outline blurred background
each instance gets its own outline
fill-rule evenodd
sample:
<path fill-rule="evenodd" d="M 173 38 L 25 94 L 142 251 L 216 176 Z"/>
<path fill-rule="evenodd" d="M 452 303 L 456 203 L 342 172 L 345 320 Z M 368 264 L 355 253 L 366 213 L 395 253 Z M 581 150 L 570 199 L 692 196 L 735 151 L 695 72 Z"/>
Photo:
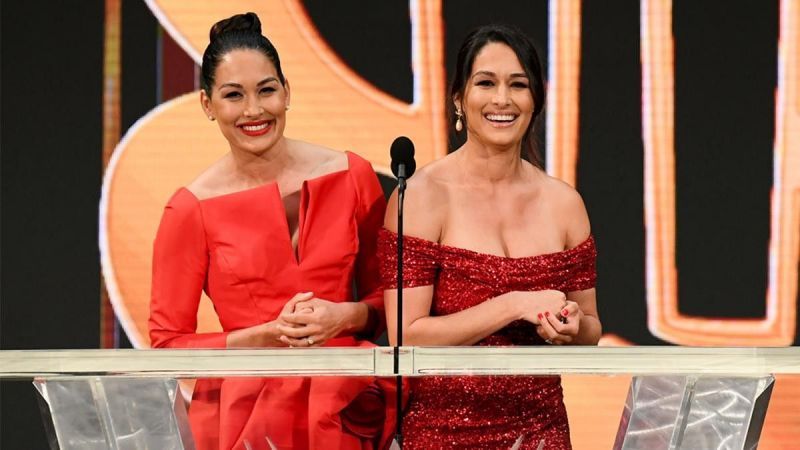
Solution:
<path fill-rule="evenodd" d="M 545 62 L 549 98 L 538 136 L 548 171 L 574 185 L 584 197 L 598 246 L 598 303 L 604 328 L 603 345 L 783 346 L 800 344 L 797 321 L 800 238 L 800 0 L 740 1 L 703 0 L 584 2 L 578 0 L 412 1 L 237 0 L 233 1 L 97 0 L 76 2 L 2 2 L 0 147 L 2 176 L 0 194 L 0 349 L 111 348 L 148 347 L 146 324 L 152 239 L 167 197 L 228 150 L 214 123 L 208 123 L 199 106 L 198 64 L 212 23 L 238 12 L 253 11 L 260 15 L 265 33 L 277 47 L 293 94 L 286 135 L 361 154 L 371 161 L 389 189 L 388 148 L 395 136 L 408 135 L 416 142 L 418 167 L 460 145 L 444 112 L 448 82 L 458 46 L 470 28 L 493 21 L 514 24 L 530 35 Z M 564 377 L 575 448 L 610 448 L 622 409 L 629 377 Z M 47 448 L 34 390 L 28 381 L 0 383 L 0 447 L 10 449 Z M 792 448 L 800 439 L 800 378 L 778 377 L 760 448 Z M 200 313 L 202 329 L 218 328 L 206 300 Z"/>

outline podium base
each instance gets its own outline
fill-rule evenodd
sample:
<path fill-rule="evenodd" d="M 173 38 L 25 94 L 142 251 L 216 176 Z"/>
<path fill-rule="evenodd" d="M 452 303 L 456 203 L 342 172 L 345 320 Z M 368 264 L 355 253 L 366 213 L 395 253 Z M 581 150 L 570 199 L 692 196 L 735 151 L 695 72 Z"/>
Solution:
<path fill-rule="evenodd" d="M 184 402 L 175 379 L 166 378 L 87 377 L 68 379 L 35 380 L 34 384 L 43 398 L 43 415 L 48 416 L 52 422 L 45 427 L 52 447 L 62 450 L 131 450 L 148 448 L 167 450 L 195 450 Z"/>
<path fill-rule="evenodd" d="M 614 446 L 614 450 L 654 449 L 687 449 L 751 450 L 757 447 L 774 382 L 774 376 L 754 377 L 642 376 L 637 376 L 632 380 Z"/>

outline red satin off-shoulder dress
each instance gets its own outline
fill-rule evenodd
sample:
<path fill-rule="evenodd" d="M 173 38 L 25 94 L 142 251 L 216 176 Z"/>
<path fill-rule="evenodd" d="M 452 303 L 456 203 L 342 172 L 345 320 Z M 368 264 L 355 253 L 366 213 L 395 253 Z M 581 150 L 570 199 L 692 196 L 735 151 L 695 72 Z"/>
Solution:
<path fill-rule="evenodd" d="M 385 210 L 385 200 L 376 176 L 369 163 L 348 151 L 348 169 L 305 181 L 301 189 L 298 252 L 292 248 L 284 206 L 276 183 L 201 200 L 183 187 L 167 203 L 154 245 L 151 314 L 149 324 L 152 348 L 225 348 L 227 333 L 276 319 L 286 301 L 299 292 L 313 291 L 317 297 L 333 301 L 364 301 L 383 317 L 383 299 L 376 255 L 376 240 Z M 386 420 L 372 427 L 357 426 L 385 414 L 373 378 L 289 377 L 281 378 L 245 378 L 205 379 L 197 381 L 189 411 L 190 422 L 198 450 L 238 449 L 270 449 L 269 442 L 279 449 L 373 449 L 393 433 L 394 411 L 387 412 Z M 196 333 L 197 311 L 202 290 L 210 297 L 224 331 L 217 333 Z M 373 344 L 351 335 L 330 339 L 325 346 L 369 346 Z M 394 394 L 386 394 L 389 405 Z"/>

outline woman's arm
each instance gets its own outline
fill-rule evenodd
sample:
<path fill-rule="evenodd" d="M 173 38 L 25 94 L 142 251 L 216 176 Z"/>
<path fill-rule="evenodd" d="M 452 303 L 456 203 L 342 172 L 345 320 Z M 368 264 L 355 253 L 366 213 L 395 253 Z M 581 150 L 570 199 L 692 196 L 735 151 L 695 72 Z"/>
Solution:
<path fill-rule="evenodd" d="M 596 301 L 596 291 L 592 283 L 592 287 L 578 290 L 567 293 L 568 304 L 560 314 L 547 317 L 536 330 L 540 336 L 555 344 L 596 345 L 602 335 L 602 326 L 599 318 Z M 585 242 L 591 234 L 590 221 L 583 200 L 577 191 L 565 185 L 557 192 L 559 209 L 556 216 L 563 220 L 562 227 L 565 231 L 565 238 L 566 248 L 574 248 Z M 591 259 L 590 270 L 594 274 L 594 259 Z"/>
<path fill-rule="evenodd" d="M 529 292 L 512 291 L 486 300 L 478 304 L 455 313 L 441 316 L 430 316 L 430 311 L 434 287 L 430 285 L 403 289 L 403 345 L 453 346 L 472 345 L 493 334 L 516 320 L 525 320 L 539 325 L 539 315 L 559 310 L 565 303 L 565 296 L 561 291 L 548 290 Z M 387 289 L 384 293 L 390 344 L 395 345 L 397 341 L 397 289 Z"/>
<path fill-rule="evenodd" d="M 210 348 L 284 346 L 277 328 L 278 320 L 231 332 L 197 333 L 197 312 L 208 269 L 209 257 L 204 228 L 198 202 L 192 194 L 182 189 L 173 196 L 166 206 L 154 244 L 149 329 L 152 348 Z M 312 295 L 299 294 L 287 304 L 287 307 Z"/>
<path fill-rule="evenodd" d="M 455 313 L 443 316 L 430 316 L 433 289 L 431 285 L 404 289 L 403 314 L 403 345 L 418 346 L 453 346 L 474 344 L 520 318 L 511 304 L 511 294 L 506 294 L 484 301 L 477 305 Z M 384 296 L 390 344 L 397 345 L 397 289 L 385 290 Z"/>
<path fill-rule="evenodd" d="M 602 329 L 596 306 L 596 293 L 594 288 L 585 290 L 568 293 L 567 296 L 568 300 L 576 302 L 581 313 L 580 322 L 578 334 L 573 337 L 572 343 L 578 345 L 596 345 L 601 337 Z"/>
<path fill-rule="evenodd" d="M 170 200 L 165 208 L 154 244 L 152 274 L 149 331 L 152 348 L 222 348 L 226 347 L 227 333 L 196 333 L 198 307 L 208 268 L 208 251 L 198 202 L 192 194 L 181 188 Z"/>
<path fill-rule="evenodd" d="M 352 162 L 351 176 L 354 181 L 358 198 L 357 224 L 359 245 L 354 274 L 358 302 L 352 306 L 354 314 L 349 322 L 355 325 L 348 332 L 358 334 L 363 339 L 377 339 L 386 329 L 382 286 L 377 252 L 378 234 L 383 224 L 386 208 L 386 200 L 377 176 L 369 163 L 354 155 Z"/>

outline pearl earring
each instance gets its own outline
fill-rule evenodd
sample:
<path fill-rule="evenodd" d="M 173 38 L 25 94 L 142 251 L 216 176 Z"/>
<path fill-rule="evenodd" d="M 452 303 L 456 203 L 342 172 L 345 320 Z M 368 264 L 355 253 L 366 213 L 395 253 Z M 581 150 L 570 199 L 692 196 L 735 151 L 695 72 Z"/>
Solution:
<path fill-rule="evenodd" d="M 455 128 L 457 132 L 461 132 L 463 128 L 463 125 L 462 120 L 463 114 L 461 110 L 460 109 L 456 109 L 455 113 L 457 118 L 455 124 Z"/>

